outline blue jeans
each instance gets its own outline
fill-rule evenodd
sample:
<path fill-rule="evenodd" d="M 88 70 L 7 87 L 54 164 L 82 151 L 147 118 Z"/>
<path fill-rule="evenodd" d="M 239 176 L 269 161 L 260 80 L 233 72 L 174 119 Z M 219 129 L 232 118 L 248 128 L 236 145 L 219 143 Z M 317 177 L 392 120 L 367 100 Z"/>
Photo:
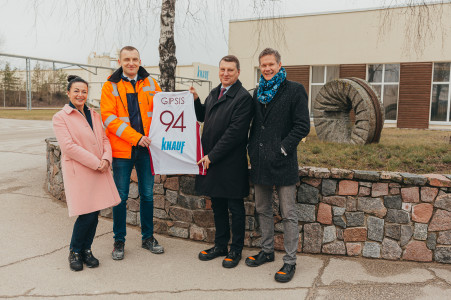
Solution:
<path fill-rule="evenodd" d="M 72 236 L 70 246 L 71 251 L 79 253 L 83 250 L 90 250 L 93 240 L 95 236 L 98 220 L 99 210 L 91 213 L 80 215 L 78 217 L 74 224 Z"/>
<path fill-rule="evenodd" d="M 138 186 L 140 197 L 140 215 L 142 239 L 144 240 L 153 236 L 153 195 L 154 177 L 151 172 L 149 150 L 142 147 L 132 147 L 131 159 L 118 158 L 114 158 L 112 163 L 114 180 L 122 202 L 113 208 L 113 229 L 115 241 L 121 241 L 125 242 L 126 230 L 126 217 L 127 213 L 126 204 L 128 198 L 131 172 L 134 166 L 136 170 L 138 179 Z"/>

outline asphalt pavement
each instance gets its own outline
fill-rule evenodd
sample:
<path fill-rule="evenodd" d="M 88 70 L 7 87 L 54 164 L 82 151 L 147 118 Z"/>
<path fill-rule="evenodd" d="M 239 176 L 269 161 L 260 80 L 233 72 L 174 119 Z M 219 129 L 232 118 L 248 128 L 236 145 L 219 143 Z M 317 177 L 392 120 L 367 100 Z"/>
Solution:
<path fill-rule="evenodd" d="M 221 266 L 221 259 L 205 262 L 197 260 L 198 252 L 213 245 L 157 235 L 157 239 L 165 248 L 165 254 L 155 255 L 141 248 L 139 228 L 128 226 L 125 259 L 121 261 L 112 261 L 111 254 L 113 241 L 112 220 L 100 218 L 92 250 L 101 263 L 98 268 L 74 272 L 70 271 L 68 264 L 69 243 L 75 218 L 69 218 L 65 203 L 53 199 L 45 190 L 46 162 L 45 138 L 54 136 L 50 121 L 29 121 L 0 119 L 0 298 L 27 299 L 239 299 L 445 299 L 451 299 L 451 266 L 437 263 L 421 263 L 351 258 L 336 256 L 298 254 L 296 275 L 291 282 L 283 284 L 274 281 L 274 274 L 282 265 L 283 253 L 277 252 L 275 261 L 256 268 L 246 267 L 243 259 L 235 269 L 226 269 Z M 243 257 L 256 253 L 259 249 L 244 249 Z"/>

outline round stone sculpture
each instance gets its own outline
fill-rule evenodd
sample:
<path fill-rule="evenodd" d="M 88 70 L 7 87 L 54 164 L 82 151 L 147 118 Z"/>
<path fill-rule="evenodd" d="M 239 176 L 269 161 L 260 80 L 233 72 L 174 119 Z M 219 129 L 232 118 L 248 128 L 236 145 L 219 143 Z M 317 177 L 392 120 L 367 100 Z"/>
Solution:
<path fill-rule="evenodd" d="M 313 113 L 315 129 L 319 139 L 323 141 L 354 144 L 362 144 L 375 143 L 379 142 L 380 136 L 384 122 L 384 109 L 377 93 L 368 82 L 361 79 L 352 77 L 334 80 L 325 84 L 319 92 L 313 104 Z"/>

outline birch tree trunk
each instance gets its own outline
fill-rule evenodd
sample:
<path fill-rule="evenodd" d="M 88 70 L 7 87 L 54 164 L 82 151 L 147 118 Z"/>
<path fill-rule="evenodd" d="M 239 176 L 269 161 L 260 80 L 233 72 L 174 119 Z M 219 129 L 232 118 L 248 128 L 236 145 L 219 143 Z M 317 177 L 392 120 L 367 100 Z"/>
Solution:
<path fill-rule="evenodd" d="M 176 47 L 174 39 L 175 6 L 176 0 L 162 0 L 160 23 L 161 29 L 160 28 L 159 51 L 160 59 L 159 63 L 160 75 L 160 86 L 163 91 L 175 91 L 175 72 L 177 64 L 176 53 Z"/>

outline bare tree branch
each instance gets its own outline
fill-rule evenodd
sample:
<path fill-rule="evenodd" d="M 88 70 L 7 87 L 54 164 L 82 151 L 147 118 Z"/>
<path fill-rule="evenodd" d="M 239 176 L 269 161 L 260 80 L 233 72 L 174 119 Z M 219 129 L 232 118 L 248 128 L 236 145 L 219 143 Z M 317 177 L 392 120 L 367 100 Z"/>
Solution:
<path fill-rule="evenodd" d="M 47 0 L 34 0 L 35 26 L 37 26 L 40 13 L 44 6 L 51 3 L 51 16 L 56 16 L 66 23 L 71 22 L 76 22 L 76 30 L 86 37 L 87 33 L 95 33 L 94 48 L 102 41 L 111 39 L 112 33 L 115 41 L 122 45 L 137 38 L 143 41 L 144 46 L 149 41 L 155 40 L 151 33 L 159 23 L 160 27 L 159 51 L 160 57 L 159 65 L 161 74 L 160 81 L 163 90 L 171 91 L 175 89 L 175 69 L 177 64 L 175 38 L 175 32 L 182 32 L 189 35 L 192 41 L 203 41 L 206 47 L 213 47 L 209 40 L 208 27 L 211 22 L 220 20 L 222 30 L 221 34 L 226 42 L 228 38 L 227 21 L 242 12 L 243 7 L 251 3 L 254 13 L 258 20 L 254 34 L 258 36 L 258 43 L 255 47 L 255 53 L 269 43 L 286 44 L 283 23 L 277 18 L 280 5 L 284 0 L 251 0 L 247 2 L 236 0 L 224 1 L 220 0 L 204 1 L 182 0 L 80 0 L 75 1 Z M 185 18 L 175 29 L 176 21 L 176 11 L 181 8 L 185 9 L 179 14 Z M 276 32 L 271 36 L 267 35 L 272 32 Z M 217 31 L 210 34 L 217 35 Z"/>
<path fill-rule="evenodd" d="M 427 46 L 436 39 L 440 39 L 442 44 L 443 49 L 447 31 L 442 20 L 443 16 L 443 5 L 451 1 L 443 1 L 433 2 L 422 0 L 383 0 L 383 7 L 388 8 L 380 11 L 380 23 L 378 36 L 378 40 L 383 39 L 394 26 L 399 19 L 399 16 L 408 16 L 409 21 L 404 24 L 404 31 L 403 52 L 409 55 L 412 48 L 417 56 L 421 56 Z M 398 9 L 388 9 L 398 7 Z M 440 32 L 440 36 L 436 35 Z"/>

